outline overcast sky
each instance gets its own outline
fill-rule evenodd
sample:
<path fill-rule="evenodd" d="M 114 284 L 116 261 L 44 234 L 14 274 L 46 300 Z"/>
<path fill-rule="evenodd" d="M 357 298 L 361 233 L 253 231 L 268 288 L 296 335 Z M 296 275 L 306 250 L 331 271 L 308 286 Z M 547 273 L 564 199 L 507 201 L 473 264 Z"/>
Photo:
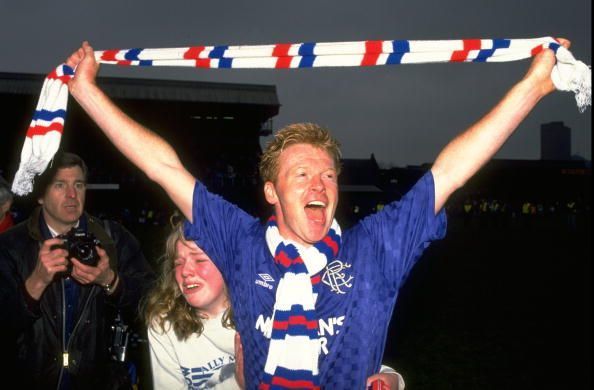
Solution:
<path fill-rule="evenodd" d="M 571 50 L 578 59 L 591 64 L 591 0 L 423 0 L 259 1 L 142 0 L 15 1 L 0 0 L 0 72 L 48 73 L 87 38 L 96 49 L 231 44 L 255 44 L 386 39 L 528 38 L 546 36 L 559 36 L 571 39 L 573 43 Z M 343 144 L 343 155 L 348 158 L 368 158 L 372 152 L 383 166 L 402 166 L 433 161 L 439 151 L 451 138 L 485 113 L 528 68 L 529 59 L 518 62 L 497 64 L 448 64 L 406 65 L 368 68 L 335 68 L 292 70 L 122 69 L 106 65 L 101 68 L 101 76 L 179 79 L 183 80 L 252 83 L 276 85 L 282 107 L 279 116 L 274 119 L 275 130 L 289 123 L 305 121 L 317 122 L 330 128 Z M 572 129 L 572 153 L 591 159 L 591 108 L 584 114 L 579 114 L 572 94 L 558 92 L 542 101 L 498 154 L 497 158 L 536 159 L 540 157 L 540 124 L 561 120 Z"/>

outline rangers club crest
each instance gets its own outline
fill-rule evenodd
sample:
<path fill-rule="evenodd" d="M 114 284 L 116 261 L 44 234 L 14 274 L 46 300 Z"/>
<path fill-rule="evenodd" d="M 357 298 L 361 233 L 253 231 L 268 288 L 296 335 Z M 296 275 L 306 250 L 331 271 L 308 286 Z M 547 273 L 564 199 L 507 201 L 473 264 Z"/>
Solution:
<path fill-rule="evenodd" d="M 322 282 L 330 287 L 331 291 L 340 294 L 346 294 L 346 289 L 352 287 L 352 283 L 353 277 L 344 272 L 346 269 L 351 268 L 351 265 L 343 262 L 339 260 L 335 260 L 327 265 L 326 269 L 322 277 Z"/>

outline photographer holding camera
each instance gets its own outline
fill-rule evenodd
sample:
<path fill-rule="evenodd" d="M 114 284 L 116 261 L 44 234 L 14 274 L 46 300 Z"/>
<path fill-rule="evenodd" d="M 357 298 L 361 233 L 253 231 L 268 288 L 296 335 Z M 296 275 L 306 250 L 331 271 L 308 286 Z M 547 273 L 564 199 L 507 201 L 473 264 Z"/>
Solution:
<path fill-rule="evenodd" d="M 87 176 L 87 166 L 80 157 L 71 153 L 58 152 L 48 168 L 36 181 L 34 194 L 39 204 L 28 219 L 0 236 L 0 266 L 3 281 L 9 280 L 0 287 L 0 296 L 5 297 L 17 296 L 8 306 L 10 322 L 8 336 L 12 336 L 16 353 L 14 365 L 22 371 L 9 373 L 18 379 L 19 388 L 38 389 L 119 389 L 132 388 L 125 365 L 113 358 L 110 351 L 112 340 L 112 326 L 118 314 L 132 322 L 137 312 L 139 300 L 153 279 L 153 273 L 133 235 L 116 222 L 104 222 L 84 212 Z"/>

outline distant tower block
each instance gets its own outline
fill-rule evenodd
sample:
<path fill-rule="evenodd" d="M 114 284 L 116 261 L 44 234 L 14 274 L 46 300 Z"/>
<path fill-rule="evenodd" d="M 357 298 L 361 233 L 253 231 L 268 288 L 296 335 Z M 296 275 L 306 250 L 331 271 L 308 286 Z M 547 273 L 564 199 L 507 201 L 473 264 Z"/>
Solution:
<path fill-rule="evenodd" d="M 571 160 L 571 130 L 569 127 L 565 126 L 563 122 L 549 122 L 541 125 L 541 160 L 562 160 L 564 161 Z"/>

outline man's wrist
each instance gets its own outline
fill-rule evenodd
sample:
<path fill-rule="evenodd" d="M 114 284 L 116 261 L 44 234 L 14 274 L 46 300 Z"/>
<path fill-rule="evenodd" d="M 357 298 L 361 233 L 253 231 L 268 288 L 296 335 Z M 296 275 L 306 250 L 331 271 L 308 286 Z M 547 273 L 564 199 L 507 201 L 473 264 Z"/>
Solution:
<path fill-rule="evenodd" d="M 106 293 L 109 295 L 114 291 L 117 286 L 119 279 L 117 272 L 113 271 L 113 276 L 108 283 L 102 284 L 102 286 Z"/>
<path fill-rule="evenodd" d="M 534 105 L 543 98 L 550 93 L 554 91 L 554 87 L 551 89 L 550 83 L 546 83 L 539 80 L 535 76 L 530 75 L 525 77 L 519 82 L 516 84 L 515 89 L 519 91 L 522 95 L 523 99 L 528 101 L 533 102 Z"/>
<path fill-rule="evenodd" d="M 35 277 L 34 275 L 30 275 L 26 280 L 24 284 L 24 288 L 29 297 L 37 301 L 38 301 L 46 288 L 47 288 L 48 284 L 44 282 L 42 278 Z"/>

